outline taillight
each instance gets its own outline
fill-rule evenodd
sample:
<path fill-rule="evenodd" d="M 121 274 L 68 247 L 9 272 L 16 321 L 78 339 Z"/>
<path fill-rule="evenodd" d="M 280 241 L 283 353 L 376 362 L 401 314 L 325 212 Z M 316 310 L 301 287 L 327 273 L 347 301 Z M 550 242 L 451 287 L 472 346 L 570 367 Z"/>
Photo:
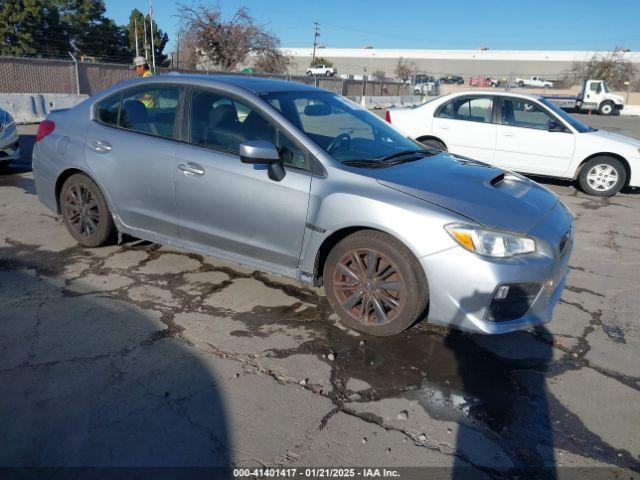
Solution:
<path fill-rule="evenodd" d="M 387 122 L 391 124 L 392 123 L 391 120 L 390 113 L 388 109 L 385 114 L 385 119 Z"/>
<path fill-rule="evenodd" d="M 54 131 L 55 127 L 55 122 L 45 119 L 39 124 L 35 139 L 36 142 L 38 142 Z"/>

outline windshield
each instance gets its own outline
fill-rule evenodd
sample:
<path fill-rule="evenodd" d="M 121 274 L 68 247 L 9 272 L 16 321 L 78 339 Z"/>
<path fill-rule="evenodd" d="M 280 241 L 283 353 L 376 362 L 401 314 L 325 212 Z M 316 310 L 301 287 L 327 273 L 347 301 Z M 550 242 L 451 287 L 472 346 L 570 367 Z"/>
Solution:
<path fill-rule="evenodd" d="M 405 137 L 384 121 L 357 104 L 345 98 L 329 92 L 303 91 L 275 92 L 260 95 L 306 134 L 327 153 L 340 162 L 351 162 L 355 160 L 361 163 L 368 162 L 372 165 L 386 157 L 393 156 L 403 153 L 421 151 L 425 147 Z"/>
<path fill-rule="evenodd" d="M 559 107 L 545 98 L 541 98 L 540 101 L 542 103 L 550 109 L 569 124 L 580 133 L 592 132 L 596 130 L 578 120 L 567 113 Z"/>
<path fill-rule="evenodd" d="M 610 93 L 610 90 L 607 83 L 605 82 L 603 82 L 602 85 L 603 85 L 603 89 L 605 93 Z"/>

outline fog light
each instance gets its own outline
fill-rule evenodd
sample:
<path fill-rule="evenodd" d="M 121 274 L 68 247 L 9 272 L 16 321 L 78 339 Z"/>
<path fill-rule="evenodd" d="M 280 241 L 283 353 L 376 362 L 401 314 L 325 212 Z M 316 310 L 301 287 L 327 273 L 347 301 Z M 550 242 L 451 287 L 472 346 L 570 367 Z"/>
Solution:
<path fill-rule="evenodd" d="M 499 322 L 515 320 L 526 315 L 544 285 L 540 283 L 529 282 L 531 283 L 507 284 L 498 286 L 494 294 L 491 304 L 487 310 L 486 321 Z M 545 282 L 545 288 L 549 282 Z"/>
<path fill-rule="evenodd" d="M 506 298 L 509 292 L 509 286 L 507 285 L 503 285 L 498 288 L 494 297 L 494 299 L 501 300 Z"/>

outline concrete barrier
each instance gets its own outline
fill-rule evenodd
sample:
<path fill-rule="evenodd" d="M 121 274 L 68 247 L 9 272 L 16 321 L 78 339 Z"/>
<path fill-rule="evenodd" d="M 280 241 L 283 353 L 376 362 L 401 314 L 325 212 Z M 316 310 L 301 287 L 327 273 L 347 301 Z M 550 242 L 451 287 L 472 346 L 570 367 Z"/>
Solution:
<path fill-rule="evenodd" d="M 42 121 L 48 114 L 52 110 L 72 107 L 86 99 L 89 95 L 63 94 L 39 94 L 17 93 L 12 93 L 8 94 L 0 94 L 0 107 L 12 114 L 17 124 L 34 123 Z"/>
<path fill-rule="evenodd" d="M 423 97 L 411 95 L 412 96 L 349 96 L 348 98 L 368 109 L 378 109 L 400 107 L 407 107 L 424 103 Z"/>

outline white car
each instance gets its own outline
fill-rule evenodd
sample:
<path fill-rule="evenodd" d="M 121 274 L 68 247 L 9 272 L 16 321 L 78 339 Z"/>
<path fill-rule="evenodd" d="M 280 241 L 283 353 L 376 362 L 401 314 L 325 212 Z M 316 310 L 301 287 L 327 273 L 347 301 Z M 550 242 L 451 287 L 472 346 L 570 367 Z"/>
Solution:
<path fill-rule="evenodd" d="M 514 81 L 517 86 L 522 87 L 526 87 L 553 88 L 554 84 L 552 81 L 545 80 L 543 77 L 533 76 L 527 79 L 517 78 Z"/>
<path fill-rule="evenodd" d="M 19 142 L 19 138 L 15 122 L 11 114 L 0 108 L 0 166 L 5 166 L 19 158 L 20 153 Z"/>
<path fill-rule="evenodd" d="M 333 76 L 337 74 L 337 68 L 323 65 L 316 65 L 311 67 L 306 70 L 306 74 L 309 76 L 313 75 L 314 76 Z"/>
<path fill-rule="evenodd" d="M 578 180 L 581 187 L 588 194 L 602 197 L 615 195 L 623 186 L 640 187 L 640 140 L 593 129 L 574 118 L 543 97 L 509 92 L 467 92 L 454 93 L 438 97 L 416 107 L 387 110 L 387 121 L 424 144 L 482 161 L 505 169 L 524 173 Z"/>

